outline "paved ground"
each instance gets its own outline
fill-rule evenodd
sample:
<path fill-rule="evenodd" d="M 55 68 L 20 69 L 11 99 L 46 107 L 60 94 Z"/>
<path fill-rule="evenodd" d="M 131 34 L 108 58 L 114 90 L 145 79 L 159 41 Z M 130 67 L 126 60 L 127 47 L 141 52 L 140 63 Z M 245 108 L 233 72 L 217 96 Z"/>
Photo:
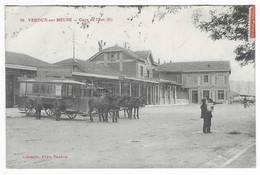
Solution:
<path fill-rule="evenodd" d="M 203 134 L 199 105 L 182 105 L 184 106 L 147 107 L 141 110 L 141 115 L 140 119 L 127 119 L 123 118 L 121 113 L 121 118 L 118 123 L 105 123 L 98 122 L 97 117 L 92 124 L 88 118 L 80 116 L 73 120 L 69 120 L 66 116 L 62 116 L 62 120 L 58 122 L 46 116 L 39 120 L 35 120 L 35 118 L 25 116 L 16 109 L 7 109 L 6 125 L 7 127 L 7 167 L 12 168 L 186 168 L 209 167 L 225 167 L 229 168 L 236 167 L 256 167 L 255 140 L 255 107 L 243 109 L 241 105 L 216 105 L 212 121 L 212 134 Z"/>

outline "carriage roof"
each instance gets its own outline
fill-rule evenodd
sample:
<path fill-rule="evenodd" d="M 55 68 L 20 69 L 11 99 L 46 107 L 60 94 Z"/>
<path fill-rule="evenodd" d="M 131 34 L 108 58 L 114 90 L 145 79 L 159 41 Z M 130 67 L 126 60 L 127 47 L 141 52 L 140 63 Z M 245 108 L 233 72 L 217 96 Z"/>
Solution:
<path fill-rule="evenodd" d="M 35 83 L 46 83 L 61 84 L 73 84 L 82 85 L 86 85 L 86 83 L 81 82 L 73 80 L 68 79 L 64 79 L 60 78 L 61 79 L 49 78 L 19 78 L 18 81 L 20 82 Z"/>

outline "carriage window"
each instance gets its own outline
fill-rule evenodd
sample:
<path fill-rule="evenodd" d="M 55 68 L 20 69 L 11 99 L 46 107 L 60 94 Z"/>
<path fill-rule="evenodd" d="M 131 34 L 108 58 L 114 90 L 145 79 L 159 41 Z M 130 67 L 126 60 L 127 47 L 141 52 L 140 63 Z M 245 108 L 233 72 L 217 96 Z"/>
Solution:
<path fill-rule="evenodd" d="M 81 97 L 84 97 L 84 89 L 81 89 L 80 93 L 81 91 Z"/>
<path fill-rule="evenodd" d="M 41 84 L 40 88 L 41 86 L 40 91 L 41 94 L 45 94 L 46 93 L 45 84 Z"/>
<path fill-rule="evenodd" d="M 68 96 L 72 96 L 72 85 L 68 85 Z"/>
<path fill-rule="evenodd" d="M 21 95 L 25 95 L 26 85 L 24 82 L 22 83 L 20 83 L 19 94 Z"/>
<path fill-rule="evenodd" d="M 66 85 L 62 85 L 62 96 L 67 96 L 67 86 Z"/>
<path fill-rule="evenodd" d="M 27 83 L 26 92 L 28 94 L 32 94 L 33 90 L 33 84 L 29 83 L 28 85 Z"/>
<path fill-rule="evenodd" d="M 60 85 L 56 85 L 55 87 L 56 91 L 56 93 L 55 91 L 56 96 L 61 96 L 61 92 L 62 86 Z"/>
<path fill-rule="evenodd" d="M 39 84 L 33 84 L 33 93 L 36 93 L 34 94 L 39 93 Z"/>
<path fill-rule="evenodd" d="M 74 95 L 76 96 L 80 96 L 80 86 L 79 85 L 75 85 L 74 88 Z"/>
<path fill-rule="evenodd" d="M 90 97 L 91 95 L 91 91 L 92 90 L 89 89 L 85 90 L 85 95 L 86 97 Z"/>
<path fill-rule="evenodd" d="M 46 87 L 46 93 L 48 94 L 52 94 L 52 85 L 51 84 L 47 84 Z"/>

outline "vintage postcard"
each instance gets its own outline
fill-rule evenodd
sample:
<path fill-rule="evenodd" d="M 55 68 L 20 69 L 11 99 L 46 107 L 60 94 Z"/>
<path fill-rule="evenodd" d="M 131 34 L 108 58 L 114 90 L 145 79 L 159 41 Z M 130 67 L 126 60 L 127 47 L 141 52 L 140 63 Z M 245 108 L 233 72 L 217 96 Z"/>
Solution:
<path fill-rule="evenodd" d="M 44 169 L 55 168 L 60 169 L 77 168 L 81 169 L 98 168 L 250 168 L 256 168 L 256 134 L 255 51 L 255 19 L 256 5 L 218 5 L 154 6 L 150 5 L 126 6 L 5 6 L 5 36 L 6 136 L 6 169 Z"/>

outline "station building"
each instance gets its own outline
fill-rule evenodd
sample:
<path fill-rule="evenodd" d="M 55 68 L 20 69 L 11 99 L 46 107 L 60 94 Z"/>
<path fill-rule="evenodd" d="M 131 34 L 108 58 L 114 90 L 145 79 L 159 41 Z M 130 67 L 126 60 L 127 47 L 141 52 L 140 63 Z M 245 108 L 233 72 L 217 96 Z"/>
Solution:
<path fill-rule="evenodd" d="M 166 77 L 183 85 L 182 87 L 188 90 L 183 94 L 188 100 L 189 98 L 189 103 L 200 103 L 201 99 L 209 97 L 214 100 L 213 101 L 225 103 L 228 102 L 230 95 L 230 91 L 229 76 L 231 73 L 230 61 L 199 61 L 197 62 L 184 62 L 166 63 L 159 66 L 159 69 L 161 73 L 161 76 Z"/>
<path fill-rule="evenodd" d="M 52 65 L 48 63 L 40 60 L 36 58 L 29 56 L 25 54 L 10 52 L 6 52 L 5 55 L 5 63 L 6 83 L 6 107 L 13 107 L 17 105 L 18 103 L 17 98 L 18 100 L 19 85 L 18 81 L 18 77 L 35 77 L 37 74 L 37 67 L 47 66 L 51 66 Z"/>
<path fill-rule="evenodd" d="M 190 62 L 158 64 L 154 59 L 151 51 L 133 51 L 116 45 L 105 49 L 100 49 L 97 53 L 87 60 L 82 60 L 74 58 L 66 59 L 53 64 L 48 63 L 24 54 L 10 52 L 6 52 L 6 107 L 13 107 L 17 105 L 17 101 L 19 86 L 18 77 L 36 77 L 40 69 L 42 74 L 45 69 L 46 75 L 53 69 L 57 71 L 61 71 L 59 75 L 68 78 L 91 84 L 97 87 L 109 89 L 114 93 L 120 95 L 127 94 L 133 97 L 145 97 L 148 104 L 155 105 L 163 104 L 200 103 L 202 98 L 209 97 L 216 101 L 227 102 L 229 94 L 229 76 L 231 72 L 229 61 L 220 61 Z"/>

